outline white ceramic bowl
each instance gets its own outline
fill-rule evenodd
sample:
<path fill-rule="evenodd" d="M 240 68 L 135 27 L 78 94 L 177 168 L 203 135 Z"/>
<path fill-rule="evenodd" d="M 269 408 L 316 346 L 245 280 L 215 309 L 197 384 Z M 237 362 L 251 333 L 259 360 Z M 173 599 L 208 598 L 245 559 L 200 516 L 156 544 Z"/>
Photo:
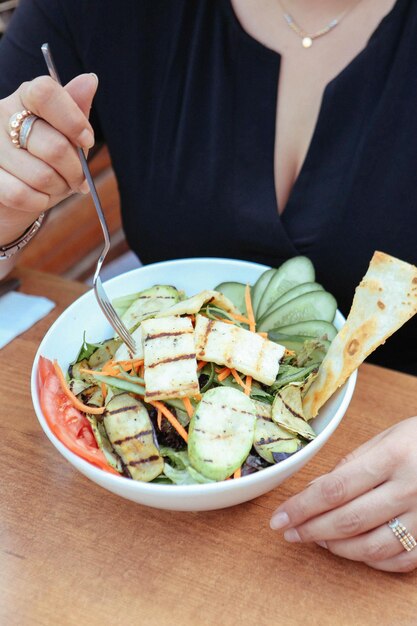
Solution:
<path fill-rule="evenodd" d="M 37 416 L 46 435 L 61 454 L 83 474 L 102 487 L 120 496 L 148 506 L 164 509 L 187 511 L 211 510 L 232 506 L 252 499 L 271 490 L 300 469 L 316 454 L 338 426 L 350 402 L 356 382 L 356 371 L 326 404 L 312 423 L 318 436 L 301 450 L 280 463 L 239 479 L 210 484 L 181 486 L 143 483 L 104 472 L 80 458 L 65 447 L 50 430 L 40 407 L 37 370 L 39 355 L 52 359 L 57 358 L 64 372 L 75 357 L 81 344 L 84 330 L 88 342 L 100 341 L 112 336 L 112 330 L 97 305 L 94 294 L 91 290 L 73 303 L 52 325 L 40 345 L 33 364 L 31 384 L 32 397 Z M 224 281 L 235 281 L 253 284 L 266 267 L 258 264 L 235 260 L 211 258 L 177 260 L 152 264 L 126 273 L 106 282 L 105 287 L 110 298 L 142 290 L 156 284 L 171 284 L 191 295 L 206 288 L 212 288 Z M 340 327 L 345 320 L 338 311 L 335 320 L 336 327 Z"/>

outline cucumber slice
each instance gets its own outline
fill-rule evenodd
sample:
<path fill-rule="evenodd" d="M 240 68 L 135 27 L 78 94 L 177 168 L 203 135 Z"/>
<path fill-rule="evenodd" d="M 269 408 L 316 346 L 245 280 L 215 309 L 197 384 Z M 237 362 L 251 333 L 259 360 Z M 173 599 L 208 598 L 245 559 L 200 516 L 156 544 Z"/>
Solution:
<path fill-rule="evenodd" d="M 264 315 L 259 321 L 259 322 L 270 313 L 291 300 L 304 294 L 313 291 L 324 291 L 324 288 L 319 283 L 313 282 L 306 282 L 296 286 L 284 293 Z"/>
<path fill-rule="evenodd" d="M 224 480 L 243 464 L 249 453 L 252 446 L 255 428 L 256 412 L 253 402 L 243 392 L 227 387 L 218 387 L 205 393 L 196 410 L 191 420 L 189 429 L 188 450 L 190 462 L 194 468 L 205 476 L 217 481 Z"/>
<path fill-rule="evenodd" d="M 315 273 L 313 265 L 307 257 L 301 256 L 297 256 L 283 263 L 273 276 L 265 289 L 257 310 L 257 319 L 260 319 L 271 307 L 275 307 L 275 303 L 285 292 L 302 283 L 309 282 L 314 282 L 315 278 Z"/>
<path fill-rule="evenodd" d="M 285 325 L 292 324 L 309 320 L 324 320 L 329 322 L 333 321 L 337 307 L 336 299 L 329 293 L 324 291 L 315 291 L 304 294 L 288 302 L 265 317 L 258 327 L 258 331 L 268 331 L 272 329 L 276 329 Z"/>
<path fill-rule="evenodd" d="M 225 296 L 229 299 L 242 314 L 242 315 L 246 315 L 245 293 L 246 285 L 238 282 L 224 282 L 215 287 L 215 291 L 221 292 Z"/>
<path fill-rule="evenodd" d="M 323 320 L 307 320 L 309 321 L 300 322 L 276 328 L 268 332 L 268 337 L 273 341 L 281 342 L 275 338 L 278 334 L 293 335 L 297 335 L 305 337 L 310 337 L 324 338 L 331 342 L 335 337 L 338 331 L 333 324 Z"/>
<path fill-rule="evenodd" d="M 259 305 L 263 295 L 270 281 L 277 270 L 275 269 L 269 269 L 262 273 L 253 286 L 251 292 L 251 297 L 253 310 L 256 318 Z"/>

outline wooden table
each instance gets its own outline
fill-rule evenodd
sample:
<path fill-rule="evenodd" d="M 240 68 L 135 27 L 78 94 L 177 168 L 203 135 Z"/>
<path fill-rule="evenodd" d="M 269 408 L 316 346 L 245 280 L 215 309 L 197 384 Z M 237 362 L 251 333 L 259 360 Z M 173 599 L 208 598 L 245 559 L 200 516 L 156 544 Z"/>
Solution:
<path fill-rule="evenodd" d="M 32 407 L 29 386 L 31 364 L 38 345 L 49 325 L 66 306 L 84 291 L 86 286 L 46 274 L 19 270 L 23 292 L 49 296 L 58 304 L 54 312 L 0 352 L 1 462 L 0 501 L 0 624 L 7 626 L 98 625 L 260 626 L 274 624 L 401 626 L 417 624 L 417 573 L 398 575 L 377 572 L 361 564 L 339 558 L 314 545 L 290 545 L 268 527 L 271 513 L 282 501 L 303 488 L 313 478 L 330 469 L 344 454 L 388 426 L 417 412 L 417 378 L 367 365 L 361 367 L 354 397 L 345 418 L 330 441 L 305 469 L 269 494 L 234 508 L 204 513 L 180 513 L 149 509 L 114 496 L 87 480 L 60 456 L 41 431 Z"/>

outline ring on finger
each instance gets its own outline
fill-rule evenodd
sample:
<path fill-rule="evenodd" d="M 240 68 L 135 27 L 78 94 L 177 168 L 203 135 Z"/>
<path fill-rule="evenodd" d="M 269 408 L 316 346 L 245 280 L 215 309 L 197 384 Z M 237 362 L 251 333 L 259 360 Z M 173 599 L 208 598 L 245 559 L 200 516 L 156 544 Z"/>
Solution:
<path fill-rule="evenodd" d="M 19 143 L 21 148 L 27 150 L 28 139 L 31 132 L 34 124 L 39 117 L 33 114 L 24 119 L 20 129 L 19 139 Z"/>
<path fill-rule="evenodd" d="M 34 123 L 39 118 L 29 110 L 25 109 L 13 114 L 9 119 L 9 134 L 13 145 L 17 148 L 27 149 L 27 142 Z"/>
<path fill-rule="evenodd" d="M 409 551 L 413 550 L 417 545 L 417 541 L 413 536 L 401 522 L 398 518 L 392 518 L 387 524 L 403 546 L 404 550 Z"/>

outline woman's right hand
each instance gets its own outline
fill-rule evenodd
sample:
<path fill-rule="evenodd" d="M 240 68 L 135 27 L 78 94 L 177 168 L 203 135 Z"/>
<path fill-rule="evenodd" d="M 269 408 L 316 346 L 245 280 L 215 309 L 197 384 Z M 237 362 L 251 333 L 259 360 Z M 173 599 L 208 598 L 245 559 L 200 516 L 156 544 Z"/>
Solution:
<path fill-rule="evenodd" d="M 21 235 L 42 212 L 52 207 L 72 193 L 79 192 L 88 193 L 88 188 L 76 150 L 76 146 L 83 148 L 85 152 L 94 145 L 93 129 L 87 119 L 97 87 L 97 77 L 93 74 L 84 74 L 78 76 L 65 86 L 61 86 L 48 76 L 42 76 L 23 84 L 10 96 L 0 101 L 0 245 L 6 245 Z M 11 141 L 8 128 L 10 116 L 24 109 L 29 110 L 41 119 L 36 120 L 28 140 L 27 149 L 17 149 Z"/>

